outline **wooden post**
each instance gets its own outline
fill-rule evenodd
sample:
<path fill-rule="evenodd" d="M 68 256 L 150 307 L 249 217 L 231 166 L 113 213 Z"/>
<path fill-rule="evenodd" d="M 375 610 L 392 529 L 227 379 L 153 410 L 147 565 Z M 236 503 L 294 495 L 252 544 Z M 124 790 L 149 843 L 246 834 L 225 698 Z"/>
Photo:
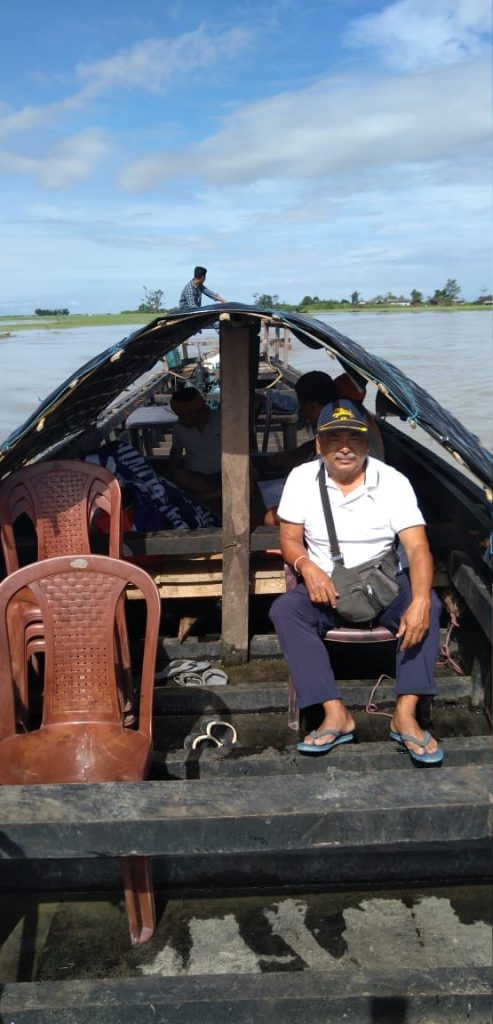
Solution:
<path fill-rule="evenodd" d="M 223 558 L 222 639 L 222 660 L 224 664 L 248 661 L 249 621 L 250 500 L 249 414 L 250 394 L 250 331 L 248 327 L 235 326 L 234 322 L 221 321 L 220 336 L 222 463 Z"/>
<path fill-rule="evenodd" d="M 283 356 L 283 363 L 284 367 L 288 367 L 289 363 L 290 337 L 288 328 L 284 326 L 284 333 Z"/>
<path fill-rule="evenodd" d="M 269 352 L 269 326 L 268 321 L 262 319 L 261 325 L 262 343 L 262 347 L 261 349 L 263 357 L 267 359 Z"/>

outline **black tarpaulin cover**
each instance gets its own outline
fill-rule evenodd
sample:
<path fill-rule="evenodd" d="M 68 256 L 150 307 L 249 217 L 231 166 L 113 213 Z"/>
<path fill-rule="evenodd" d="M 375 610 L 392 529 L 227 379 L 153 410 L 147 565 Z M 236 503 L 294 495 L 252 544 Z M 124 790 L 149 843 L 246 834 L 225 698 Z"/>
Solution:
<path fill-rule="evenodd" d="M 301 314 L 266 310 L 235 303 L 207 306 L 202 310 L 160 317 L 94 357 L 50 394 L 32 415 L 0 445 L 0 477 L 55 448 L 63 442 L 77 437 L 95 425 L 102 424 L 115 402 L 142 374 L 153 369 L 160 358 L 197 333 L 216 322 L 219 314 L 229 313 L 240 323 L 260 324 L 260 318 L 270 318 L 281 327 L 285 326 L 304 344 L 311 348 L 327 348 L 337 357 L 346 370 L 358 372 L 379 386 L 399 408 L 405 418 L 420 426 L 449 451 L 457 454 L 482 483 L 491 486 L 493 473 L 493 455 L 480 444 L 480 440 L 422 388 L 391 363 L 370 353 L 330 325 Z"/>

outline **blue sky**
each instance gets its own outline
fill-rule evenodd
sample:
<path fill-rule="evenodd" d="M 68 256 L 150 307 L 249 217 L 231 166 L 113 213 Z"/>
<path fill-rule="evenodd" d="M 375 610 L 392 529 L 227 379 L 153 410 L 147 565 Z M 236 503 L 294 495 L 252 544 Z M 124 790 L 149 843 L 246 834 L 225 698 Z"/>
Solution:
<path fill-rule="evenodd" d="M 199 3 L 195 0 L 98 1 L 20 0 L 4 5 L 1 16 L 0 171 L 3 267 L 0 314 L 31 312 L 37 307 L 69 307 L 72 312 L 113 311 L 137 307 L 145 287 L 163 289 L 165 305 L 174 305 L 196 262 L 209 267 L 208 284 L 230 300 L 251 302 L 253 293 L 275 293 L 290 303 L 308 294 L 342 299 L 356 289 L 365 298 L 389 291 L 407 294 L 415 287 L 428 295 L 455 277 L 466 300 L 491 289 L 491 13 L 489 0 L 285 0 Z"/>

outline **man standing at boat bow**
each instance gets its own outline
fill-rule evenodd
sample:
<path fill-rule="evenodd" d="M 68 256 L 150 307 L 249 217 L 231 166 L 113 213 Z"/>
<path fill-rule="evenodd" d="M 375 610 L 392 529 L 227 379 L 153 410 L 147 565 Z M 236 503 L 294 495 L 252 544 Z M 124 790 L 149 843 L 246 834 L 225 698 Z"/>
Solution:
<path fill-rule="evenodd" d="M 224 303 L 226 300 L 220 295 L 209 290 L 204 284 L 207 272 L 206 268 L 202 266 L 196 266 L 194 269 L 194 276 L 184 287 L 180 295 L 179 306 L 180 311 L 185 312 L 201 308 L 202 295 L 205 295 L 216 302 Z"/>
<path fill-rule="evenodd" d="M 374 623 L 395 630 L 398 642 L 396 660 L 396 704 L 389 737 L 405 748 L 416 765 L 440 764 L 444 756 L 435 739 L 421 729 L 415 717 L 419 696 L 435 694 L 434 669 L 439 647 L 440 600 L 432 590 L 433 565 L 421 513 L 409 481 L 402 473 L 368 455 L 368 420 L 362 405 L 344 398 L 328 403 L 319 414 L 316 442 L 319 459 L 291 470 L 279 506 L 281 552 L 285 560 L 299 576 L 297 586 L 275 600 L 270 613 L 292 678 L 300 709 L 321 703 L 324 715 L 322 724 L 297 746 L 305 754 L 321 754 L 353 739 L 355 723 L 350 711 L 343 704 L 323 638 L 328 629 L 345 623 L 337 613 L 338 593 L 331 578 L 334 566 L 320 491 L 326 486 L 337 536 L 346 569 L 390 552 L 397 537 L 410 564 L 408 572 L 399 566 L 395 579 L 399 587 L 397 595 L 375 616 Z"/>

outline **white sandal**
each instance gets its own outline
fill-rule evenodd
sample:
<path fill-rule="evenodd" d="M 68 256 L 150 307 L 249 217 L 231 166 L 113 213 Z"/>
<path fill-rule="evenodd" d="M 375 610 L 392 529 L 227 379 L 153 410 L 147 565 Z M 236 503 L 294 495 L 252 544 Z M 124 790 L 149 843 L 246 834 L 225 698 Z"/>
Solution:
<path fill-rule="evenodd" d="M 212 741 L 217 748 L 236 744 L 237 740 L 237 733 L 235 728 L 231 723 L 221 720 L 213 720 L 208 722 L 205 728 L 205 733 L 195 737 L 191 745 L 191 750 L 196 750 L 199 745 L 203 742 Z M 221 739 L 213 734 L 213 730 L 223 730 L 231 730 L 231 738 L 227 739 Z"/>
<path fill-rule="evenodd" d="M 173 683 L 179 686 L 188 687 L 213 687 L 226 685 L 229 681 L 226 673 L 219 669 L 213 669 L 208 667 L 202 671 L 185 671 L 173 676 Z"/>
<path fill-rule="evenodd" d="M 155 681 L 159 681 L 169 679 L 175 679 L 176 676 L 188 673 L 200 673 L 210 668 L 210 661 L 201 661 L 186 659 L 173 659 L 165 667 L 155 674 Z"/>

